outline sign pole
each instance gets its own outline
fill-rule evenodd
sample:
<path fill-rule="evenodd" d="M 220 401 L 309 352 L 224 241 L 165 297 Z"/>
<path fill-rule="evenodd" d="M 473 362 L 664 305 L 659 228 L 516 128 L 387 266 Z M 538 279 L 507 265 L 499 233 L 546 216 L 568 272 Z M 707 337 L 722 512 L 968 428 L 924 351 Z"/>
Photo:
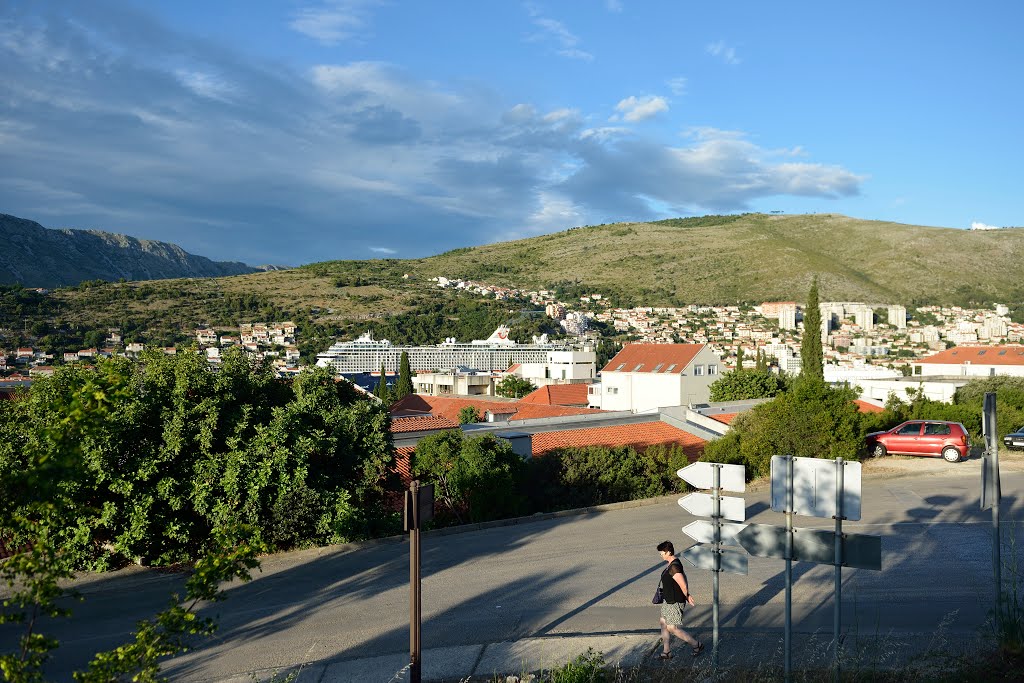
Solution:
<path fill-rule="evenodd" d="M 715 670 L 718 666 L 719 644 L 719 600 L 720 592 L 721 552 L 721 465 L 713 464 L 713 515 L 712 515 L 714 530 L 713 546 L 714 556 L 713 585 L 713 637 L 712 664 Z"/>
<path fill-rule="evenodd" d="M 983 467 L 983 479 L 982 508 L 987 501 L 991 505 L 992 513 L 993 541 L 993 567 L 995 587 L 995 607 L 998 615 L 1002 603 L 1000 510 L 1001 486 L 999 469 L 996 396 L 996 392 L 987 392 L 984 397 L 983 412 L 983 428 L 987 451 Z M 988 475 L 986 483 L 984 474 Z"/>
<path fill-rule="evenodd" d="M 839 457 L 835 459 L 836 467 L 836 487 L 835 491 L 836 503 L 835 528 L 834 540 L 835 548 L 835 596 L 834 619 L 834 683 L 840 683 L 840 638 L 842 603 L 842 588 L 841 577 L 843 558 L 843 539 L 842 532 L 844 485 L 844 476 L 845 468 L 843 458 Z"/>
<path fill-rule="evenodd" d="M 410 504 L 407 510 L 410 541 L 410 683 L 421 683 L 421 614 L 420 575 L 419 480 L 412 480 L 410 487 Z"/>
<path fill-rule="evenodd" d="M 793 455 L 786 455 L 785 459 L 786 465 L 786 549 L 785 590 L 784 657 L 784 676 L 786 683 L 791 682 L 791 642 L 792 620 L 791 608 L 792 600 L 792 571 L 793 549 L 794 469 Z"/>

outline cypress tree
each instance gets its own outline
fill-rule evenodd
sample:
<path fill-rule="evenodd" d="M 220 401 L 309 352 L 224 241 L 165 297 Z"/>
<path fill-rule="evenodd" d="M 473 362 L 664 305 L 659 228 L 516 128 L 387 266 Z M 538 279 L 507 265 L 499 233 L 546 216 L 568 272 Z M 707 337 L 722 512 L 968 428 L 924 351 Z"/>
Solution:
<path fill-rule="evenodd" d="M 385 404 L 389 404 L 389 394 L 386 379 L 386 374 L 384 365 L 382 363 L 380 374 L 380 379 L 374 392 L 375 396 L 381 399 Z"/>
<path fill-rule="evenodd" d="M 743 371 L 744 351 L 742 345 L 737 344 L 736 353 L 736 371 Z"/>
<path fill-rule="evenodd" d="M 804 312 L 804 326 L 801 347 L 801 376 L 823 380 L 823 352 L 821 338 L 822 321 L 819 306 L 818 283 L 816 276 L 811 286 Z"/>
<path fill-rule="evenodd" d="M 393 401 L 397 401 L 406 396 L 414 393 L 411 377 L 412 377 L 408 353 L 403 351 L 400 358 L 400 365 L 399 374 L 396 386 L 393 392 Z"/>

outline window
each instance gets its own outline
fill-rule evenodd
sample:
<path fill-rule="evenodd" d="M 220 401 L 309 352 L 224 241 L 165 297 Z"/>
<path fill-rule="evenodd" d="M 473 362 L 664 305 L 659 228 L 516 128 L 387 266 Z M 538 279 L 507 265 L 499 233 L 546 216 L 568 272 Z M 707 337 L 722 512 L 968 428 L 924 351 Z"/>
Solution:
<path fill-rule="evenodd" d="M 900 435 L 916 435 L 920 434 L 921 424 L 919 423 L 910 423 L 900 428 L 896 433 Z"/>
<path fill-rule="evenodd" d="M 927 423 L 924 432 L 927 435 L 947 435 L 951 433 L 951 429 L 948 424 L 936 423 Z"/>
<path fill-rule="evenodd" d="M 620 363 L 615 369 L 615 371 L 621 371 L 625 366 L 625 364 L 624 363 Z"/>
<path fill-rule="evenodd" d="M 633 372 L 639 372 L 643 366 L 644 364 L 639 362 L 633 370 Z"/>
<path fill-rule="evenodd" d="M 672 364 L 667 368 L 666 372 L 674 372 L 672 371 L 676 368 L 676 364 Z"/>
<path fill-rule="evenodd" d="M 717 365 L 711 364 L 709 365 L 708 366 L 708 375 L 717 375 L 718 373 Z"/>
<path fill-rule="evenodd" d="M 704 371 L 705 369 L 703 365 L 695 365 L 694 368 L 694 376 L 700 376 L 704 375 Z"/>
<path fill-rule="evenodd" d="M 655 367 L 652 372 L 656 373 L 660 371 L 663 367 L 665 363 L 660 363 L 655 366 Z"/>

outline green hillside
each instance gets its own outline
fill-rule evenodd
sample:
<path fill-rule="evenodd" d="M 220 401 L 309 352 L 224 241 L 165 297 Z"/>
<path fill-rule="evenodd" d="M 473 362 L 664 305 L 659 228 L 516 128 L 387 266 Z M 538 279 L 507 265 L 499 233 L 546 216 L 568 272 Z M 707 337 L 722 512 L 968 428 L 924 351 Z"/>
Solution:
<path fill-rule="evenodd" d="M 473 279 L 499 285 L 531 289 L 558 288 L 566 297 L 601 292 L 617 305 L 667 305 L 804 300 L 812 278 L 818 276 L 821 300 L 853 300 L 875 303 L 983 305 L 999 301 L 1017 309 L 1024 300 L 1024 288 L 1015 277 L 1024 240 L 1024 230 L 968 231 L 861 220 L 833 214 L 787 216 L 748 214 L 581 227 L 524 240 L 458 249 L 425 259 L 322 262 L 288 270 L 218 278 L 95 284 L 54 291 L 46 307 L 23 304 L 0 308 L 0 325 L 8 329 L 51 331 L 120 327 L 130 337 L 167 341 L 189 335 L 196 326 L 211 325 L 225 329 L 240 322 L 292 318 L 307 328 L 307 344 L 324 345 L 328 338 L 372 328 L 400 341 L 409 326 L 420 325 L 419 335 L 431 335 L 448 320 L 469 319 L 456 294 L 439 290 L 429 279 L 439 276 Z M 519 317 L 519 305 L 491 300 L 487 310 L 472 311 L 475 331 L 502 317 Z"/>

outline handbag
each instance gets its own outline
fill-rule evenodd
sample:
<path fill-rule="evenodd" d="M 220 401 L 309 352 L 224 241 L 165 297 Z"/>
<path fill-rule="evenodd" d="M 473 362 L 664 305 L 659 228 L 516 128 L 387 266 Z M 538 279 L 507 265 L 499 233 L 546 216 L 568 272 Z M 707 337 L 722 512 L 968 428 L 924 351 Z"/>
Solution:
<path fill-rule="evenodd" d="M 652 604 L 660 604 L 664 602 L 662 593 L 662 589 L 660 583 L 656 590 L 652 599 Z"/>

